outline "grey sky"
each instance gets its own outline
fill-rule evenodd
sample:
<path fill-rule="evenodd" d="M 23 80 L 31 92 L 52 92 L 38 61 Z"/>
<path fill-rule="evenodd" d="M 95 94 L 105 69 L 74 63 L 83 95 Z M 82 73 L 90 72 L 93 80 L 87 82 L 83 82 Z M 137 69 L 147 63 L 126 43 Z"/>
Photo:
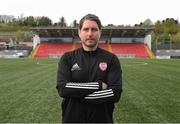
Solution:
<path fill-rule="evenodd" d="M 64 16 L 68 24 L 72 23 L 74 19 L 79 20 L 83 16 L 88 13 L 92 13 L 95 14 L 100 17 L 101 21 L 102 21 L 103 25 L 109 24 L 122 25 L 120 24 L 129 25 L 127 24 L 133 25 L 137 23 L 139 23 L 147 19 L 148 18 L 155 22 L 158 20 L 162 20 L 168 18 L 180 19 L 180 0 L 0 0 L 1 5 L 0 10 L 0 15 L 13 15 L 17 17 L 23 14 L 23 16 L 47 16 L 55 22 L 57 22 L 61 16 Z"/>

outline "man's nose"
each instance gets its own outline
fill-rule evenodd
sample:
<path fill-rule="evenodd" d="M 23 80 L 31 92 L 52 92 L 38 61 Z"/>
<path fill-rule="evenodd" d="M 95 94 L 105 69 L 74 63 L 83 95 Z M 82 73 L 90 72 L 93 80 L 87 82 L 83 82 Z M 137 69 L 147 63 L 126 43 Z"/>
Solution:
<path fill-rule="evenodd" d="M 88 35 L 92 35 L 93 31 L 92 33 L 92 30 L 88 30 L 88 34 L 87 32 Z"/>

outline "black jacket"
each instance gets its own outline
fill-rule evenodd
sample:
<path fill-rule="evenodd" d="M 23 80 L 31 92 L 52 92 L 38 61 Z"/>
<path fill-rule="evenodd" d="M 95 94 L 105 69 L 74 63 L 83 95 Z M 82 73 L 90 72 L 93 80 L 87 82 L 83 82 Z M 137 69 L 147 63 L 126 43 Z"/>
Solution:
<path fill-rule="evenodd" d="M 65 53 L 62 57 L 58 65 L 57 81 L 57 85 L 56 87 L 60 96 L 63 97 L 62 106 L 62 122 L 80 122 L 87 123 L 102 122 L 100 123 L 106 122 L 113 123 L 113 117 L 114 103 L 119 101 L 121 95 L 122 89 L 122 73 L 120 63 L 118 59 L 115 55 L 100 48 L 98 48 L 94 51 L 88 52 L 83 49 L 84 48 L 80 48 L 74 51 Z M 107 83 L 109 89 L 105 90 L 102 90 L 102 82 Z"/>

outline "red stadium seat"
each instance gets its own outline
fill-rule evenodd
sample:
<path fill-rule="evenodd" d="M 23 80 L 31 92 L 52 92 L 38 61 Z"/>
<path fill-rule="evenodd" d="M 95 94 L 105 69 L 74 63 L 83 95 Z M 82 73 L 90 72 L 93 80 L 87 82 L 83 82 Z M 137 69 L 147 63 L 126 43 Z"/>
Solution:
<path fill-rule="evenodd" d="M 49 54 L 62 54 L 68 51 L 72 50 L 72 44 L 70 43 L 41 43 L 37 52 L 35 56 L 36 57 L 40 58 L 38 57 L 47 58 Z"/>
<path fill-rule="evenodd" d="M 136 56 L 134 57 L 144 58 L 148 58 L 150 57 L 146 49 L 145 50 L 145 45 L 142 43 L 119 43 L 121 44 L 113 43 L 115 44 L 111 44 L 112 50 L 113 53 L 118 54 L 127 54 L 125 55 L 131 54 Z"/>
<path fill-rule="evenodd" d="M 149 56 L 147 49 L 145 48 L 145 44 L 141 43 L 112 43 L 108 45 L 111 47 L 111 51 L 110 49 L 106 43 L 99 43 L 99 47 L 106 50 L 116 54 L 127 55 L 135 55 L 135 57 L 142 58 L 150 58 L 150 54 Z M 71 44 L 73 43 L 41 43 L 35 55 L 35 57 L 42 58 L 48 58 L 49 54 L 63 54 L 68 51 L 70 51 L 74 49 L 80 48 L 81 47 L 81 43 Z"/>

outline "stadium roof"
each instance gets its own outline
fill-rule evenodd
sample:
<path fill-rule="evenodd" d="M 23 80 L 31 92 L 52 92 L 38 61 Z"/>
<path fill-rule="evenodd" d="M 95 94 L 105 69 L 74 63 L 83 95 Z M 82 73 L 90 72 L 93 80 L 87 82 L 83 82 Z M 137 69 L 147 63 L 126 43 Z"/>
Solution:
<path fill-rule="evenodd" d="M 145 37 L 146 35 L 152 33 L 150 32 L 154 30 L 154 28 L 150 28 L 134 27 L 106 27 L 102 28 L 102 37 Z M 34 28 L 31 28 L 31 29 L 34 33 L 39 34 L 40 37 L 77 37 L 78 35 L 78 28 L 66 27 L 38 27 Z"/>

